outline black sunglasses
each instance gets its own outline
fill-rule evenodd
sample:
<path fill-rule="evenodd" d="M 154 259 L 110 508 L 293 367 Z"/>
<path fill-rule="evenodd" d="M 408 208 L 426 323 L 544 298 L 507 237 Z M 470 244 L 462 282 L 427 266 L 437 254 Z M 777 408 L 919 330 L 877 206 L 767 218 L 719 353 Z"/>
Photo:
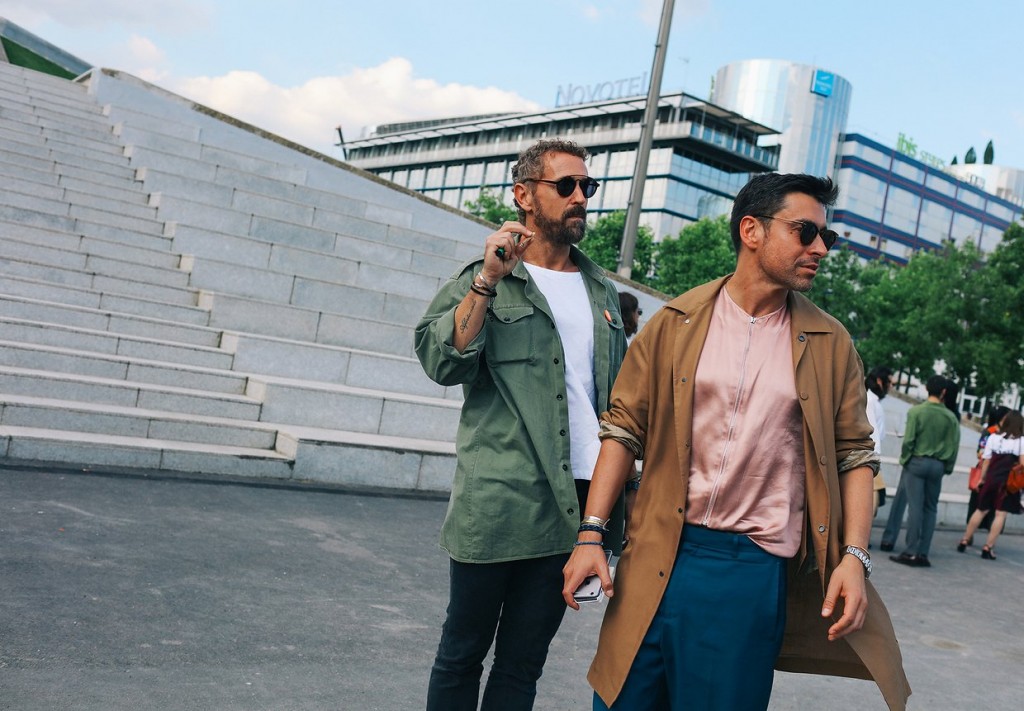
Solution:
<path fill-rule="evenodd" d="M 600 184 L 595 180 L 589 177 L 581 178 L 575 178 L 568 175 L 557 180 L 537 179 L 526 178 L 522 182 L 539 182 L 554 185 L 559 196 L 566 198 L 571 196 L 575 191 L 578 184 L 584 197 L 588 199 L 592 197 L 596 192 Z"/>
<path fill-rule="evenodd" d="M 826 228 L 820 228 L 812 222 L 800 220 L 792 220 L 772 216 L 760 215 L 751 215 L 757 218 L 771 220 L 775 219 L 795 225 L 799 226 L 799 236 L 801 244 L 808 246 L 812 244 L 816 237 L 820 236 L 825 246 L 826 250 L 830 250 L 837 240 L 839 235 L 834 231 Z"/>

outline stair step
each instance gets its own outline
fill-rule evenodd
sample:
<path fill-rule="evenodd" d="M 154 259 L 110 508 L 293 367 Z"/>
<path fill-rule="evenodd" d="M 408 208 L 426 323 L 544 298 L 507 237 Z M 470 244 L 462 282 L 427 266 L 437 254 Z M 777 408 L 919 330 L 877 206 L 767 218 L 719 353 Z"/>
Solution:
<path fill-rule="evenodd" d="M 200 391 L 215 395 L 245 395 L 249 388 L 248 375 L 232 372 L 229 368 L 215 368 L 172 361 L 162 361 L 124 354 L 79 351 L 65 347 L 31 343 L 19 343 L 3 340 L 0 344 L 0 367 L 36 370 L 158 387 L 168 386 L 181 390 Z M 150 352 L 157 350 L 151 345 Z"/>
<path fill-rule="evenodd" d="M 78 327 L 106 333 L 215 348 L 219 347 L 223 337 L 223 331 L 199 325 L 173 322 L 122 312 L 77 306 L 39 299 L 23 297 L 0 293 L 0 317 L 26 321 Z"/>
<path fill-rule="evenodd" d="M 59 348 L 73 351 L 141 359 L 149 361 L 169 362 L 196 367 L 231 371 L 234 360 L 233 354 L 223 349 L 109 332 L 101 330 L 0 316 L 0 332 L 3 336 L 1 343 L 20 343 Z"/>
<path fill-rule="evenodd" d="M 137 408 L 0 394 L 0 427 L 24 427 L 199 443 L 256 449 L 275 450 L 279 429 L 273 425 L 209 417 L 204 417 Z"/>
<path fill-rule="evenodd" d="M 259 478 L 288 479 L 292 477 L 292 457 L 270 450 L 211 445 L 198 443 L 20 427 L 0 427 L 0 443 L 7 443 L 4 455 L 9 462 L 66 464 L 86 469 L 123 470 L 160 470 L 176 472 Z"/>
<path fill-rule="evenodd" d="M 106 310 L 195 325 L 209 325 L 210 315 L 208 309 L 192 305 L 179 305 L 138 296 L 66 286 L 28 278 L 9 276 L 0 272 L 0 294 L 16 296 L 94 309 Z"/>
<path fill-rule="evenodd" d="M 0 392 L 9 394 L 141 408 L 252 421 L 259 420 L 260 401 L 250 397 L 225 393 L 208 393 L 165 385 L 159 385 L 23 368 L 0 366 Z"/>

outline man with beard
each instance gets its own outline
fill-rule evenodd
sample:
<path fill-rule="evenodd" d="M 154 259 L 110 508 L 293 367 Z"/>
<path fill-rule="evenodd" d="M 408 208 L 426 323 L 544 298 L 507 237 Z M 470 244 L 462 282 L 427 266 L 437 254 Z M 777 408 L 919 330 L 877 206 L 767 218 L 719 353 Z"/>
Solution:
<path fill-rule="evenodd" d="M 872 477 L 879 464 L 869 432 L 862 365 L 845 328 L 801 294 L 810 289 L 821 261 L 838 237 L 825 226 L 827 208 L 839 192 L 828 178 L 770 173 L 754 176 L 735 198 L 730 227 L 738 258 L 735 273 L 697 287 L 665 305 L 633 340 L 613 390 L 611 406 L 601 417 L 601 448 L 585 512 L 587 520 L 607 518 L 635 459 L 644 458 L 643 476 L 613 588 L 606 563 L 595 551 L 601 532 L 583 529 L 565 571 L 564 600 L 576 609 L 572 592 L 584 577 L 597 572 L 610 599 L 589 679 L 595 690 L 594 709 L 649 710 L 671 708 L 722 711 L 767 709 L 775 669 L 875 678 L 892 709 L 903 709 L 909 692 L 893 630 L 884 607 L 866 578 L 872 572 L 868 546 L 872 507 Z"/>
<path fill-rule="evenodd" d="M 586 151 L 570 141 L 544 140 L 522 152 L 512 171 L 519 222 L 507 222 L 485 240 L 483 256 L 460 268 L 439 291 L 416 328 L 415 349 L 427 375 L 444 386 L 462 384 L 464 397 L 456 445 L 457 462 L 449 507 L 441 532 L 441 545 L 450 555 L 450 600 L 428 688 L 427 710 L 452 711 L 477 708 L 483 659 L 494 642 L 494 660 L 482 699 L 482 709 L 531 709 L 550 643 L 563 618 L 562 571 L 576 538 L 598 449 L 598 414 L 604 410 L 626 346 L 616 291 L 602 270 L 574 246 L 585 236 L 587 202 L 599 185 L 587 175 Z M 621 522 L 608 540 L 621 541 Z"/>

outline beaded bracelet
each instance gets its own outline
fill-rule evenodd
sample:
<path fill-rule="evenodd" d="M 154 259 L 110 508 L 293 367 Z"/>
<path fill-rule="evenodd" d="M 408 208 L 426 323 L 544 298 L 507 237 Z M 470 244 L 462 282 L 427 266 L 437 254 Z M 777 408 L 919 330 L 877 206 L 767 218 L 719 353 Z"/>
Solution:
<path fill-rule="evenodd" d="M 603 541 L 581 541 L 579 540 L 574 543 L 574 546 L 593 545 L 603 545 Z"/>
<path fill-rule="evenodd" d="M 606 527 L 595 525 L 597 524 L 581 524 L 578 529 L 578 533 L 587 532 L 595 532 L 600 533 L 603 535 L 608 533 L 609 531 Z"/>

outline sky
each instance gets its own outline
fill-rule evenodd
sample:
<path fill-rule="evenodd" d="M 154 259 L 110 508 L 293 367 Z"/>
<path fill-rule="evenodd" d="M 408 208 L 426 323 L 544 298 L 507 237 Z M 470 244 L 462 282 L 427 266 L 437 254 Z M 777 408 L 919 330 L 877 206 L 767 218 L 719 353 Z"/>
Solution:
<path fill-rule="evenodd" d="M 642 76 L 651 71 L 662 0 L 391 0 L 383 3 L 364 0 L 0 0 L 0 15 L 93 65 L 119 69 L 336 158 L 339 125 L 349 141 L 382 123 L 496 112 L 540 110 L 554 106 L 560 89 Z M 811 65 L 839 74 L 854 86 L 847 128 L 893 148 L 901 132 L 923 150 L 948 162 L 974 147 L 980 161 L 987 141 L 994 141 L 995 163 L 1024 169 L 1024 63 L 1019 49 L 1024 32 L 1024 4 L 1015 0 L 861 0 L 857 3 L 793 0 L 676 0 L 661 93 L 681 91 L 707 99 L 713 75 L 721 66 L 746 59 L 782 59 Z"/>

